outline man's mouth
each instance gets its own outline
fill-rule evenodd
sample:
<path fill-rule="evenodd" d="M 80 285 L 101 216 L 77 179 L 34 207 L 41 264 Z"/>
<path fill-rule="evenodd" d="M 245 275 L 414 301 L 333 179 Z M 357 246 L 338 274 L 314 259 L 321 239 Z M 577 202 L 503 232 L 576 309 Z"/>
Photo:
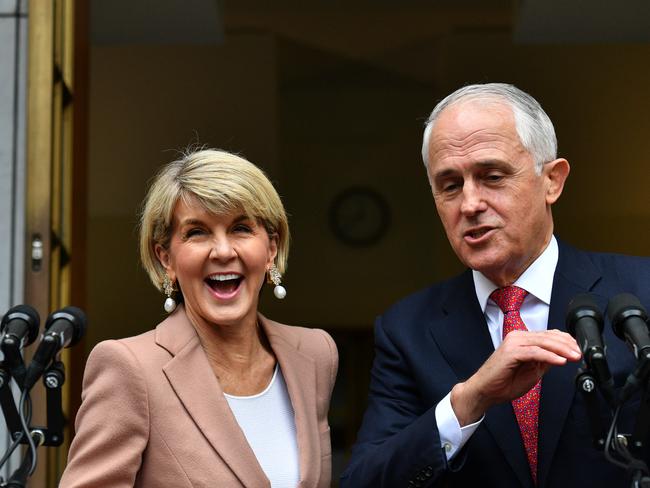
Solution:
<path fill-rule="evenodd" d="M 488 233 L 494 229 L 491 227 L 481 227 L 479 228 L 471 229 L 463 234 L 466 239 L 474 240 L 477 240 L 484 236 Z"/>
<path fill-rule="evenodd" d="M 227 274 L 217 274 L 208 276 L 205 281 L 211 289 L 221 296 L 226 296 L 231 295 L 236 292 L 244 278 L 242 275 L 234 273 Z"/>

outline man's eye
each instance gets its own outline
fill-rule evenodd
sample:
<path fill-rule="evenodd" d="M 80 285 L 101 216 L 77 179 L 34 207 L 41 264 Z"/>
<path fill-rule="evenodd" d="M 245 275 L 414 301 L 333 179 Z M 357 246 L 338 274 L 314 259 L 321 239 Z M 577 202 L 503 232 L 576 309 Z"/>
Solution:
<path fill-rule="evenodd" d="M 457 183 L 448 183 L 443 185 L 442 186 L 442 192 L 447 193 L 451 193 L 458 190 L 459 189 L 461 185 Z"/>
<path fill-rule="evenodd" d="M 502 180 L 503 179 L 503 175 L 499 173 L 491 173 L 486 175 L 485 179 L 490 182 L 497 182 Z"/>

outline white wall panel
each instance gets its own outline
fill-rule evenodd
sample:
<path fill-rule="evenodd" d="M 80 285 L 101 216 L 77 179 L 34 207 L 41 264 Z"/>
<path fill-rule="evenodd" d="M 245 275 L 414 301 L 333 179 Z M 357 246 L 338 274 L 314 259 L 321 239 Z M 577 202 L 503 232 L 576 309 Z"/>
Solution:
<path fill-rule="evenodd" d="M 16 13 L 16 10 L 19 5 L 20 0 L 0 0 L 0 15 L 8 15 L 6 14 L 12 15 Z"/>
<path fill-rule="evenodd" d="M 14 210 L 14 194 L 16 115 L 15 95 L 16 81 L 16 19 L 11 17 L 0 17 L 0 57 L 3 61 L 0 65 L 0 312 L 4 312 L 11 303 L 10 291 L 12 262 Z"/>
<path fill-rule="evenodd" d="M 0 0 L 0 315 L 5 313 L 8 308 L 23 301 L 23 263 L 24 223 L 25 207 L 24 203 L 25 159 L 25 113 L 27 42 L 27 30 L 26 3 L 15 0 Z M 6 477 L 16 468 L 20 458 L 20 453 L 16 452 L 5 466 L 0 475 Z M 0 453 L 4 454 L 10 443 L 3 420 L 0 424 Z"/>

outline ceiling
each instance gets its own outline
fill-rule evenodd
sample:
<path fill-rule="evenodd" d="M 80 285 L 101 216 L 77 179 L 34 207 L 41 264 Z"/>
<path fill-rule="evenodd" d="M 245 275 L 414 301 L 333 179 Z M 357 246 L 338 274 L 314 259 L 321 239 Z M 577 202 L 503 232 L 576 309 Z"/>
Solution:
<path fill-rule="evenodd" d="M 570 43 L 596 43 L 600 44 L 625 43 L 650 43 L 650 3 L 646 0 L 597 1 L 589 0 L 525 0 L 520 2 L 514 26 L 514 38 L 516 42 L 545 44 Z"/>
<path fill-rule="evenodd" d="M 515 42 L 543 44 L 572 43 L 644 43 L 650 41 L 650 2 L 646 0 L 597 1 L 589 0 L 428 0 L 258 0 L 91 0 L 91 39 L 97 44 L 209 44 L 222 42 L 225 31 L 260 30 L 277 34 L 318 47 L 344 52 L 353 57 L 364 57 L 381 52 L 399 51 L 451 30 L 505 29 L 511 32 Z"/>

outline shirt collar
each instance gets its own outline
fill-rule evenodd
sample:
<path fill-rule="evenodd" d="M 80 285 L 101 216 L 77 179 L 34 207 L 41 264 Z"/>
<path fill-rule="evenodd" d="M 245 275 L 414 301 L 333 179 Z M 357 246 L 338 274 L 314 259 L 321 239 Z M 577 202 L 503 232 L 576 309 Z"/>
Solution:
<path fill-rule="evenodd" d="M 556 238 L 552 236 L 550 242 L 542 253 L 522 274 L 513 284 L 524 289 L 528 292 L 544 303 L 550 305 L 553 281 L 555 270 L 558 260 L 559 253 Z M 485 313 L 488 299 L 491 294 L 498 286 L 493 283 L 481 273 L 475 270 L 472 270 L 474 285 L 477 298 L 482 311 Z"/>

